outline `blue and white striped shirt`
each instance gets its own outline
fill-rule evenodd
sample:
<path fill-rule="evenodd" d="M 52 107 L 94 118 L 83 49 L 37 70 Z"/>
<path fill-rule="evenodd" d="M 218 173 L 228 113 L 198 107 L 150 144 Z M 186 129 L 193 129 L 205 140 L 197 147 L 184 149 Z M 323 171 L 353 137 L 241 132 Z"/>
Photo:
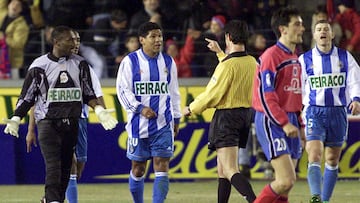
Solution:
<path fill-rule="evenodd" d="M 346 107 L 352 100 L 360 101 L 360 68 L 359 66 L 351 54 L 347 51 L 334 46 L 329 53 L 323 53 L 316 47 L 300 56 L 299 58 L 302 68 L 302 95 L 303 105 L 308 106 L 310 105 L 315 106 L 342 106 Z"/>
<path fill-rule="evenodd" d="M 116 83 L 117 96 L 122 106 L 126 109 L 128 122 L 126 128 L 130 138 L 146 138 L 154 134 L 159 130 L 169 124 L 172 126 L 174 123 L 179 123 L 181 115 L 180 108 L 180 96 L 177 75 L 177 68 L 173 59 L 168 55 L 164 53 L 160 53 L 155 57 L 150 57 L 145 54 L 142 49 L 140 49 L 131 53 L 123 59 L 119 67 Z M 148 119 L 142 116 L 140 111 L 143 106 L 147 106 L 156 112 L 157 117 L 153 119 Z"/>

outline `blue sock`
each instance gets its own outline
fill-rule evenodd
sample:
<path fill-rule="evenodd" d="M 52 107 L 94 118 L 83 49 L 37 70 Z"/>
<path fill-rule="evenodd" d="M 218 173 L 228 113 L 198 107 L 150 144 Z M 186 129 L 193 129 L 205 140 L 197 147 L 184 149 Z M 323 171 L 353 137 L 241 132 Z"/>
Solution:
<path fill-rule="evenodd" d="M 309 163 L 308 166 L 307 176 L 308 182 L 310 189 L 311 195 L 320 195 L 321 193 L 321 180 L 322 182 L 321 166 L 319 162 L 312 162 L 314 163 Z"/>
<path fill-rule="evenodd" d="M 66 191 L 66 199 L 67 199 L 69 203 L 77 203 L 78 201 L 77 183 L 77 175 L 75 174 L 71 174 L 70 177 L 68 185 Z"/>
<path fill-rule="evenodd" d="M 334 166 L 331 166 L 327 164 L 325 164 L 324 177 L 323 183 L 323 187 L 322 200 L 325 201 L 329 201 L 335 186 L 337 180 L 338 174 L 338 165 Z"/>
<path fill-rule="evenodd" d="M 162 203 L 165 201 L 169 188 L 169 182 L 168 173 L 166 172 L 155 172 L 155 178 L 153 188 L 153 203 Z"/>
<path fill-rule="evenodd" d="M 143 203 L 144 183 L 144 178 L 142 177 L 135 177 L 130 170 L 129 184 L 129 188 L 133 198 L 134 202 L 135 203 Z"/>

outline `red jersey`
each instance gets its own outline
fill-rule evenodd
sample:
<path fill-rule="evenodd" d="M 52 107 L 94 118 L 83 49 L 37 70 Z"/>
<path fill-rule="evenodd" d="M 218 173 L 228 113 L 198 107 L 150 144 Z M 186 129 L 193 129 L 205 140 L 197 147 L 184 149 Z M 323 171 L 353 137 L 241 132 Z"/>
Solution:
<path fill-rule="evenodd" d="M 288 121 L 288 112 L 300 112 L 302 108 L 301 86 L 301 82 L 300 78 L 301 74 L 301 66 L 296 55 L 289 50 L 289 49 L 279 42 L 276 44 L 269 48 L 261 55 L 254 80 L 253 97 L 253 108 L 257 111 L 263 112 L 273 122 L 281 126 L 285 125 Z"/>

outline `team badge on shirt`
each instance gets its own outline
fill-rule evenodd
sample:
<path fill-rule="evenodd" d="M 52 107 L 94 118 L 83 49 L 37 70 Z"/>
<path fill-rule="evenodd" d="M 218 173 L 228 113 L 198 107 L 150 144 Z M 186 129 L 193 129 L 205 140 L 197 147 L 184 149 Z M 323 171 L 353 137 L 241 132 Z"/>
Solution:
<path fill-rule="evenodd" d="M 68 81 L 69 80 L 66 72 L 62 72 L 60 75 L 60 83 L 67 83 Z"/>
<path fill-rule="evenodd" d="M 342 69 L 344 65 L 343 64 L 340 60 L 338 65 L 340 69 Z"/>

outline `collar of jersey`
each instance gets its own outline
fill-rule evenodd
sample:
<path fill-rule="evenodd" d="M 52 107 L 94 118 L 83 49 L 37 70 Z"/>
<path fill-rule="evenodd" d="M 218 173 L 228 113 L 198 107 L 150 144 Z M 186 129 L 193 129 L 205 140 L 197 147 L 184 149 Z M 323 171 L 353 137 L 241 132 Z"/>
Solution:
<path fill-rule="evenodd" d="M 285 52 L 289 54 L 293 54 L 292 51 L 279 41 L 277 41 L 276 45 Z"/>
<path fill-rule="evenodd" d="M 222 62 L 230 58 L 235 57 L 240 57 L 248 55 L 247 54 L 247 52 L 245 51 L 241 51 L 237 52 L 234 52 L 226 56 L 222 61 Z"/>
<path fill-rule="evenodd" d="M 65 58 L 67 61 L 69 58 L 69 56 L 61 57 L 59 58 L 54 55 L 50 52 L 48 54 L 48 58 L 53 61 L 58 62 L 60 61 L 58 60 Z"/>
<path fill-rule="evenodd" d="M 159 54 L 159 52 L 156 56 L 152 57 L 148 56 L 143 50 L 141 47 L 141 51 L 144 56 L 147 60 L 152 60 L 157 59 L 157 58 Z"/>
<path fill-rule="evenodd" d="M 318 54 L 322 56 L 331 55 L 333 51 L 334 47 L 334 45 L 332 45 L 332 47 L 329 52 L 325 53 L 319 50 L 317 46 L 315 46 L 318 53 Z"/>

